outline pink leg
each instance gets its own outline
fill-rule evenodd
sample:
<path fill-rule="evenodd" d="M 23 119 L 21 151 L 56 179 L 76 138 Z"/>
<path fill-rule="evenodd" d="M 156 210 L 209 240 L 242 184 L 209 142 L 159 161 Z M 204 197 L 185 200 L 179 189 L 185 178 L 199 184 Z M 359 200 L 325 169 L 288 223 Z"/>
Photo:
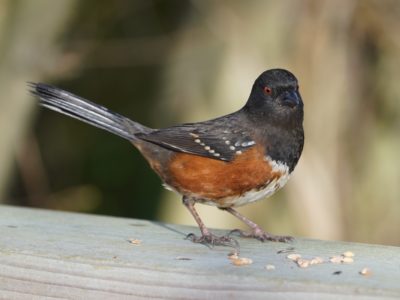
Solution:
<path fill-rule="evenodd" d="M 186 238 L 190 240 L 195 243 L 200 243 L 212 246 L 216 245 L 229 246 L 236 248 L 240 248 L 238 242 L 234 239 L 228 236 L 219 237 L 211 233 L 208 229 L 204 224 L 194 207 L 194 202 L 191 198 L 183 197 L 183 203 L 192 215 L 198 225 L 201 232 L 200 238 L 192 233 L 188 234 Z"/>
<path fill-rule="evenodd" d="M 223 208 L 223 210 L 225 210 L 233 215 L 250 227 L 253 231 L 249 233 L 238 229 L 232 230 L 231 233 L 238 232 L 241 236 L 246 237 L 252 237 L 257 239 L 263 242 L 267 240 L 272 241 L 285 242 L 289 242 L 293 240 L 293 237 L 287 236 L 278 236 L 270 234 L 266 232 L 255 223 L 248 219 L 232 208 Z"/>

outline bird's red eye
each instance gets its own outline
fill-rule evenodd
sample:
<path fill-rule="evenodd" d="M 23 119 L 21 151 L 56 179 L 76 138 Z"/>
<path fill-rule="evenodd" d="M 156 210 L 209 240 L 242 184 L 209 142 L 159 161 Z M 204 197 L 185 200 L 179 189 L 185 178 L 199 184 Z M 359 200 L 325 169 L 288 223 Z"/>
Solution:
<path fill-rule="evenodd" d="M 272 89 L 270 87 L 266 86 L 263 88 L 264 93 L 268 95 L 271 95 L 272 93 Z"/>

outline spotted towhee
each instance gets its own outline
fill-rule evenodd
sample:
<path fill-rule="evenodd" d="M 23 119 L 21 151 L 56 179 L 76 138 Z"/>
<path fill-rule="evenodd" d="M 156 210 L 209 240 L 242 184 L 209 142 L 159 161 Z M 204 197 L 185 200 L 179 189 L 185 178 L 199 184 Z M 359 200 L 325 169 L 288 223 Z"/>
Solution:
<path fill-rule="evenodd" d="M 218 237 L 212 234 L 203 223 L 193 206 L 197 203 L 201 203 L 215 206 L 232 214 L 248 225 L 252 231 L 248 233 L 237 230 L 242 236 L 254 237 L 262 241 L 289 241 L 291 237 L 273 235 L 264 231 L 257 225 L 237 212 L 235 208 L 269 196 L 286 184 L 300 157 L 304 145 L 303 118 L 303 103 L 300 95 L 296 77 L 287 70 L 273 69 L 264 72 L 256 79 L 247 102 L 244 107 L 233 113 L 214 119 L 202 122 L 184 124 L 162 129 L 151 129 L 98 105 L 55 87 L 40 83 L 31 83 L 31 92 L 39 97 L 41 105 L 108 131 L 127 139 L 139 150 L 162 180 L 166 187 L 183 195 L 183 202 L 198 224 L 201 232 L 201 236 L 189 235 L 191 241 L 210 244 L 227 244 L 233 242 L 229 236 Z"/>

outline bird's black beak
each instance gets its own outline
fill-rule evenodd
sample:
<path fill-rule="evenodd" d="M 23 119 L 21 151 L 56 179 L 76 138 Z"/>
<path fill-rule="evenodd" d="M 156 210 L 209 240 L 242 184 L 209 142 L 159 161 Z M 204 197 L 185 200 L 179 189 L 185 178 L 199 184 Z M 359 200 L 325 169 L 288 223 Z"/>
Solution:
<path fill-rule="evenodd" d="M 287 106 L 291 108 L 294 108 L 302 104 L 302 101 L 300 96 L 297 91 L 289 91 L 291 92 L 286 92 L 282 95 L 281 99 L 281 103 L 285 106 Z"/>

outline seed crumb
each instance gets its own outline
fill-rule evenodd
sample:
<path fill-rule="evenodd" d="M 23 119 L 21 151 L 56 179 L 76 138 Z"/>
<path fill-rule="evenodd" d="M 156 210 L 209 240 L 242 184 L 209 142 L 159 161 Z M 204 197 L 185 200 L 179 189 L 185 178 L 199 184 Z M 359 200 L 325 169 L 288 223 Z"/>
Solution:
<path fill-rule="evenodd" d="M 346 256 L 343 254 L 339 256 L 334 256 L 330 257 L 330 262 L 336 264 L 344 263 L 347 264 L 353 263 L 354 261 L 353 257 L 349 256 Z"/>
<path fill-rule="evenodd" d="M 243 257 L 239 257 L 237 258 L 231 259 L 232 264 L 236 266 L 241 266 L 248 265 L 253 263 L 252 259 Z"/>
<path fill-rule="evenodd" d="M 309 267 L 310 263 L 310 261 L 308 260 L 299 258 L 299 259 L 296 260 L 297 265 L 301 268 L 305 268 Z"/>
<path fill-rule="evenodd" d="M 359 274 L 363 275 L 364 276 L 370 276 L 372 273 L 370 269 L 368 268 L 362 268 L 364 269 L 360 270 Z"/>
<path fill-rule="evenodd" d="M 266 270 L 275 270 L 275 266 L 271 264 L 267 264 L 265 267 Z"/>
<path fill-rule="evenodd" d="M 347 251 L 343 253 L 342 256 L 347 257 L 353 257 L 356 255 L 354 253 L 350 251 Z"/>
<path fill-rule="evenodd" d="M 342 262 L 343 257 L 341 256 L 331 256 L 333 257 L 329 257 L 331 258 L 329 259 L 331 263 L 338 264 Z"/>
<path fill-rule="evenodd" d="M 351 257 L 343 257 L 342 260 L 343 263 L 347 263 L 347 264 L 355 262 L 353 261 L 355 260 Z"/>
<path fill-rule="evenodd" d="M 238 259 L 240 257 L 236 254 L 232 254 L 227 257 L 232 260 L 234 259 Z"/>
<path fill-rule="evenodd" d="M 314 258 L 310 260 L 310 263 L 311 265 L 320 264 L 324 262 L 324 259 L 321 257 L 314 257 Z"/>
<path fill-rule="evenodd" d="M 142 241 L 138 239 L 128 239 L 128 242 L 135 245 L 140 245 Z"/>
<path fill-rule="evenodd" d="M 291 260 L 296 261 L 301 258 L 301 255 L 296 253 L 292 253 L 292 254 L 287 255 L 287 258 Z"/>
<path fill-rule="evenodd" d="M 232 251 L 228 253 L 228 258 L 231 259 L 235 259 L 239 258 L 239 253 L 235 250 L 233 251 Z"/>

